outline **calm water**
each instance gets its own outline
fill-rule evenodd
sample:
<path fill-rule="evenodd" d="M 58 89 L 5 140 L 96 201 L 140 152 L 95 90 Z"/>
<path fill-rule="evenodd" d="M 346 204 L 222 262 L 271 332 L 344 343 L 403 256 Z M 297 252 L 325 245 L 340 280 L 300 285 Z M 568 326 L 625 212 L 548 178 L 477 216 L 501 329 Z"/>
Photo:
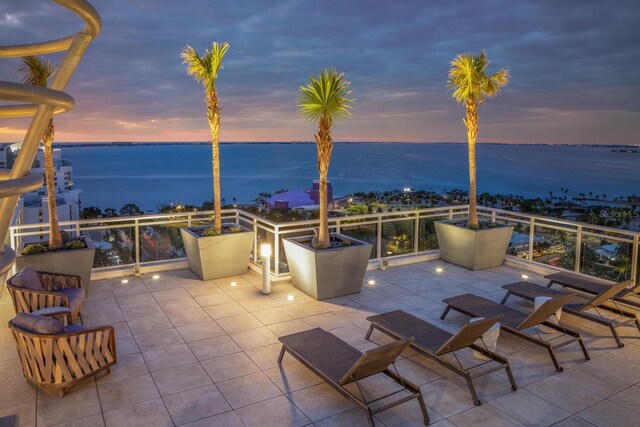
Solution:
<path fill-rule="evenodd" d="M 205 145 L 86 147 L 63 147 L 63 157 L 73 161 L 75 188 L 83 190 L 82 206 L 119 207 L 126 203 L 135 203 L 144 209 L 154 209 L 165 202 L 199 204 L 212 197 L 211 160 L 210 147 Z M 478 146 L 478 192 L 521 194 L 526 197 L 547 195 L 551 191 L 559 195 L 561 187 L 568 188 L 572 196 L 580 192 L 621 196 L 640 193 L 640 154 L 615 153 L 604 147 L 582 147 L 503 145 L 486 144 Z M 438 191 L 455 188 L 466 188 L 468 181 L 466 144 L 344 143 L 335 145 L 329 174 L 337 196 L 359 191 L 386 190 L 408 187 Z M 308 188 L 317 175 L 315 146 L 311 144 L 223 144 L 221 148 L 222 196 L 229 204 L 235 196 L 239 203 L 252 201 L 258 193 Z"/>

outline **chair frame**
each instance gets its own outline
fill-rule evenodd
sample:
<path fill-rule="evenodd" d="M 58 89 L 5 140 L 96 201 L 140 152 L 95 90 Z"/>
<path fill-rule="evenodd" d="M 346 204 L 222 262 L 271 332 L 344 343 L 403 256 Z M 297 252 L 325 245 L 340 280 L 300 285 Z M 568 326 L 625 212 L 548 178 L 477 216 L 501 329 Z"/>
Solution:
<path fill-rule="evenodd" d="M 15 275 L 8 279 L 6 285 L 8 291 L 11 296 L 16 313 L 31 313 L 37 310 L 53 307 L 69 307 L 68 299 L 66 295 L 55 291 L 63 289 L 76 288 L 83 288 L 81 276 L 77 275 L 41 271 L 37 271 L 38 276 L 44 288 L 42 291 L 19 287 L 11 284 L 11 280 L 15 277 Z M 68 324 L 71 324 L 75 318 L 70 311 L 67 317 Z M 77 316 L 83 324 L 81 313 L 83 307 L 82 306 Z"/>
<path fill-rule="evenodd" d="M 29 381 L 47 393 L 62 397 L 67 390 L 89 377 L 104 371 L 109 375 L 111 366 L 117 363 L 115 334 L 113 326 L 103 326 L 88 328 L 82 331 L 58 334 L 37 334 L 24 329 L 14 324 L 10 320 L 9 325 L 15 339 L 24 376 Z"/>

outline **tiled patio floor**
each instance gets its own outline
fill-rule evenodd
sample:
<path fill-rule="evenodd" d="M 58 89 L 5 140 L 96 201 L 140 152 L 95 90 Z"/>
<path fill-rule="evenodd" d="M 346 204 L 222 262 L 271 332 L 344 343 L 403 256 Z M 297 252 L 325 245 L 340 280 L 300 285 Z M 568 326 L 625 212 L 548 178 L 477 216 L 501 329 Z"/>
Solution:
<path fill-rule="evenodd" d="M 279 336 L 320 326 L 362 350 L 389 340 L 381 334 L 373 334 L 374 343 L 364 340 L 368 324 L 366 316 L 399 308 L 454 330 L 467 319 L 453 312 L 441 323 L 442 299 L 452 295 L 471 292 L 499 301 L 504 294 L 501 285 L 520 280 L 521 270 L 507 266 L 480 272 L 472 272 L 436 261 L 368 272 L 362 293 L 319 303 L 288 285 L 275 285 L 270 296 L 260 294 L 261 276 L 251 273 L 239 277 L 202 282 L 187 270 L 163 272 L 157 280 L 150 275 L 131 277 L 125 285 L 118 279 L 92 281 L 84 311 L 85 325 L 113 324 L 116 328 L 118 363 L 106 377 L 89 380 L 60 399 L 47 396 L 24 381 L 12 337 L 6 325 L 14 313 L 6 290 L 0 300 L 0 417 L 18 413 L 21 426 L 226 426 L 366 426 L 366 420 L 352 405 L 288 355 L 280 368 L 277 363 Z M 503 333 L 500 337 L 497 351 L 509 356 L 519 388 L 513 393 L 502 370 L 476 381 L 482 405 L 474 407 L 463 379 L 439 368 L 421 356 L 409 351 L 398 363 L 399 372 L 422 387 L 433 426 L 583 426 L 637 426 L 640 419 L 640 340 L 638 331 L 628 327 L 621 332 L 627 345 L 619 350 L 604 329 L 592 329 L 566 315 L 565 321 L 583 331 L 592 359 L 586 363 L 575 345 L 559 351 L 564 372 L 556 373 L 545 350 Z M 417 402 L 413 401 L 379 415 L 377 424 L 387 426 L 422 426 Z M 373 393 L 390 385 L 386 379 L 375 378 L 365 386 Z M 529 271 L 530 281 L 545 283 L 542 276 Z M 436 265 L 444 266 L 444 273 L 435 273 Z M 512 298 L 508 304 L 517 305 L 517 298 Z"/>

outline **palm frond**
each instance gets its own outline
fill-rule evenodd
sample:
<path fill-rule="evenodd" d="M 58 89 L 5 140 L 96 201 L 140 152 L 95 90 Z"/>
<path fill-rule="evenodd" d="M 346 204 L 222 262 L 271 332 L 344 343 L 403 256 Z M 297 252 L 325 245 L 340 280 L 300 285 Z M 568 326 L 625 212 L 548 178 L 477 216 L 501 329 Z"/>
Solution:
<path fill-rule="evenodd" d="M 447 84 L 448 88 L 453 89 L 453 97 L 459 103 L 463 104 L 468 100 L 472 100 L 476 102 L 482 102 L 484 98 L 494 96 L 500 93 L 500 89 L 506 85 L 510 76 L 508 69 L 504 68 L 500 70 L 491 76 L 487 76 L 486 70 L 490 62 L 483 50 L 479 55 L 475 55 L 467 53 L 463 54 L 458 54 L 451 63 Z"/>
<path fill-rule="evenodd" d="M 46 87 L 48 79 L 55 74 L 56 67 L 49 59 L 41 59 L 36 56 L 31 55 L 22 57 L 22 62 L 18 69 L 18 73 L 22 79 L 23 83 L 36 86 Z"/>
<path fill-rule="evenodd" d="M 194 48 L 188 45 L 183 48 L 180 55 L 183 60 L 183 63 L 187 65 L 187 73 L 195 78 L 195 80 L 203 84 L 209 90 L 215 90 L 215 81 L 218 76 L 218 72 L 222 67 L 222 60 L 229 48 L 229 44 L 225 42 L 221 44 L 213 41 L 211 51 L 206 50 L 201 57 Z"/>
<path fill-rule="evenodd" d="M 299 88 L 299 95 L 297 100 L 300 113 L 307 119 L 312 122 L 316 122 L 323 116 L 327 117 L 330 123 L 340 119 L 344 119 L 350 116 L 355 100 L 347 97 L 353 92 L 349 88 L 351 83 L 346 78 L 345 73 L 338 73 L 335 68 L 324 69 L 317 77 L 314 73 L 310 76 L 308 84 Z"/>

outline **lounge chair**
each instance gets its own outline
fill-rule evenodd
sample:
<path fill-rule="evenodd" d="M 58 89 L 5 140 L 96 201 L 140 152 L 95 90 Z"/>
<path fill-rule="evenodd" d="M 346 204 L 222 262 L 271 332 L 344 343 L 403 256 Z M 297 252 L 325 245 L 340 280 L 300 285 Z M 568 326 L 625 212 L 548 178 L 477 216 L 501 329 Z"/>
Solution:
<path fill-rule="evenodd" d="M 556 370 L 561 373 L 563 369 L 558 362 L 554 350 L 578 341 L 586 360 L 589 360 L 589 356 L 581 336 L 578 332 L 568 328 L 558 321 L 557 325 L 546 320 L 564 305 L 570 302 L 574 295 L 571 294 L 548 300 L 536 310 L 529 314 L 505 306 L 485 298 L 470 294 L 465 294 L 442 300 L 447 305 L 440 319 L 444 319 L 451 309 L 472 317 L 488 317 L 501 314 L 505 317 L 501 323 L 501 329 L 511 334 L 547 349 Z M 538 325 L 544 325 L 559 332 L 561 336 L 546 340 L 542 339 L 534 328 L 536 336 L 531 335 L 523 331 Z M 564 336 L 569 338 L 556 344 L 551 342 Z"/>
<path fill-rule="evenodd" d="M 544 276 L 549 279 L 548 288 L 555 284 L 575 290 L 594 295 L 599 294 L 610 287 L 617 284 L 606 283 L 601 280 L 584 276 L 569 272 L 559 272 Z M 628 298 L 635 295 L 637 298 L 640 291 L 640 282 L 632 286 L 633 280 L 628 280 L 621 283 L 625 286 L 621 286 L 620 290 L 613 298 L 614 301 L 629 305 L 640 310 L 640 300 Z"/>
<path fill-rule="evenodd" d="M 476 345 L 477 340 L 481 340 L 484 334 L 504 316 L 498 315 L 464 325 L 457 333 L 453 334 L 438 327 L 422 319 L 400 310 L 372 316 L 367 318 L 371 323 L 365 339 L 370 339 L 372 331 L 376 329 L 396 339 L 405 339 L 411 337 L 416 337 L 410 346 L 415 350 L 462 377 L 466 380 L 474 404 L 480 405 L 472 380 L 504 368 L 508 375 L 513 391 L 517 388 L 511 369 L 506 358 L 487 349 L 486 345 Z M 466 367 L 462 366 L 454 352 L 466 348 L 470 348 L 489 358 L 489 361 Z M 477 372 L 472 372 L 473 369 L 494 362 L 494 366 Z M 442 357 L 450 352 L 457 361 L 457 365 Z"/>
<path fill-rule="evenodd" d="M 55 307 L 69 307 L 68 322 L 70 324 L 78 317 L 82 323 L 81 313 L 85 300 L 85 294 L 80 276 L 74 275 L 36 271 L 29 267 L 25 267 L 18 273 L 7 280 L 7 288 L 11 296 L 16 314 L 21 313 L 32 313 L 38 310 Z"/>
<path fill-rule="evenodd" d="M 424 424 L 429 424 L 429 416 L 419 387 L 402 377 L 394 370 L 389 369 L 390 365 L 394 365 L 395 360 L 411 343 L 413 339 L 404 339 L 363 353 L 353 347 L 332 334 L 320 328 L 305 331 L 278 338 L 283 345 L 278 360 L 278 364 L 282 362 L 285 351 L 289 353 L 341 394 L 353 403 L 367 414 L 369 425 L 374 426 L 374 415 L 413 399 L 417 399 L 423 416 Z M 399 385 L 401 389 L 382 397 L 367 401 L 358 381 L 377 374 L 384 374 Z M 373 408 L 372 404 L 407 390 L 409 394 L 397 400 Z M 348 390 L 346 386 L 352 383 L 356 384 L 359 396 Z"/>
<path fill-rule="evenodd" d="M 110 367 L 117 362 L 114 330 L 113 326 L 102 326 L 89 328 L 74 324 L 65 327 L 63 323 L 53 318 L 24 313 L 20 313 L 8 323 L 17 345 L 17 349 L 24 375 L 27 380 L 48 393 L 54 393 L 61 397 L 71 387 L 100 372 L 110 373 Z"/>
<path fill-rule="evenodd" d="M 605 326 L 609 328 L 618 346 L 623 348 L 624 344 L 621 341 L 617 333 L 616 328 L 634 323 L 640 332 L 640 322 L 636 314 L 617 305 L 614 297 L 627 285 L 624 283 L 619 283 L 613 286 L 605 286 L 601 292 L 590 298 L 579 296 L 575 296 L 570 303 L 563 306 L 562 310 L 567 313 L 598 324 Z M 566 292 L 552 289 L 539 285 L 527 282 L 519 282 L 502 286 L 507 292 L 501 303 L 505 304 L 510 295 L 514 295 L 532 301 L 537 297 L 545 297 L 556 298 L 568 295 Z M 621 321 L 606 318 L 600 313 L 599 308 L 612 312 L 626 318 L 626 320 Z M 586 311 L 590 309 L 595 309 L 597 316 Z M 614 307 L 605 304 L 610 300 Z"/>

